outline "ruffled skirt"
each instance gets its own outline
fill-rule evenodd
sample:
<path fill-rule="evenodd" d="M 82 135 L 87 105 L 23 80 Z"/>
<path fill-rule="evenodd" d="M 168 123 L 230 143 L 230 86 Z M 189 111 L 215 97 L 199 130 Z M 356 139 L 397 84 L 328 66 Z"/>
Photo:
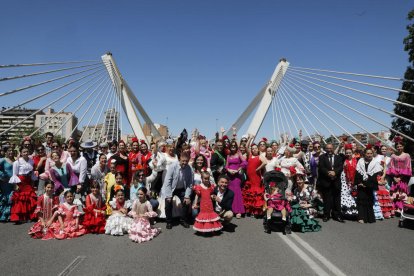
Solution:
<path fill-rule="evenodd" d="M 202 232 L 212 232 L 221 230 L 223 227 L 220 221 L 220 217 L 217 213 L 213 212 L 205 212 L 201 211 L 197 216 L 194 223 L 193 228 L 195 231 Z"/>
<path fill-rule="evenodd" d="M 292 210 L 291 215 L 291 219 L 292 229 L 302 232 L 302 233 L 307 232 L 316 232 L 320 230 L 321 228 L 318 221 L 312 218 L 311 217 L 308 210 L 302 209 L 299 204 L 294 204 L 296 205 L 291 206 Z"/>
<path fill-rule="evenodd" d="M 74 219 L 69 221 L 64 221 L 64 229 L 60 231 L 60 225 L 59 221 L 57 221 L 50 227 L 54 234 L 55 239 L 60 239 L 58 240 L 66 239 L 70 239 L 79 237 L 87 233 L 86 229 L 80 223 L 76 229 L 76 220 Z"/>
<path fill-rule="evenodd" d="M 30 177 L 21 177 L 21 183 L 18 184 L 19 189 L 13 192 L 13 194 L 11 198 L 12 202 L 10 220 L 15 222 L 22 221 L 22 222 L 32 220 L 36 218 L 34 211 L 36 207 L 36 201 L 37 197 L 33 188 L 30 181 Z"/>
<path fill-rule="evenodd" d="M 85 211 L 84 219 L 83 220 L 82 225 L 84 226 L 88 233 L 102 234 L 105 233 L 105 228 L 106 222 L 105 215 L 101 214 L 95 214 L 95 212 L 91 212 Z"/>
<path fill-rule="evenodd" d="M 389 191 L 384 187 L 386 186 L 379 186 L 379 190 L 377 192 L 377 196 L 379 205 L 383 214 L 384 218 L 386 218 L 386 219 L 394 216 L 395 214 L 392 201 L 390 195 Z"/>
<path fill-rule="evenodd" d="M 264 198 L 264 187 L 260 185 L 258 187 L 257 185 L 251 186 L 252 183 L 250 181 L 246 181 L 243 192 L 243 196 L 244 204 L 246 212 L 255 215 L 263 215 L 263 207 L 265 203 Z"/>
<path fill-rule="evenodd" d="M 351 190 L 347 182 L 346 183 L 346 178 L 344 173 L 342 173 L 341 176 L 341 206 L 342 214 L 345 216 L 351 216 L 353 217 L 358 215 L 358 212 L 356 203 L 354 198 L 351 193 Z"/>
<path fill-rule="evenodd" d="M 377 198 L 377 193 L 378 192 L 374 191 L 374 204 L 373 206 L 375 219 L 378 220 L 383 220 L 384 218 L 381 208 L 379 204 L 378 197 Z"/>
<path fill-rule="evenodd" d="M 114 214 L 113 214 L 107 219 L 105 227 L 105 234 L 113 235 L 117 236 L 121 236 L 128 233 L 129 230 L 133 220 L 125 215 L 121 215 L 116 213 Z"/>
<path fill-rule="evenodd" d="M 135 219 L 134 219 L 130 227 L 129 232 L 129 237 L 132 241 L 140 243 L 148 241 L 152 239 L 158 235 L 161 231 L 161 229 L 157 228 L 153 228 L 150 224 L 149 220 L 145 218 L 137 218 Z"/>
<path fill-rule="evenodd" d="M 39 221 L 38 221 L 31 227 L 28 233 L 32 238 L 37 239 L 47 240 L 56 238 L 55 237 L 55 232 L 59 231 L 59 228 L 55 230 L 52 226 L 51 226 L 47 228 L 42 226 L 41 222 Z"/>

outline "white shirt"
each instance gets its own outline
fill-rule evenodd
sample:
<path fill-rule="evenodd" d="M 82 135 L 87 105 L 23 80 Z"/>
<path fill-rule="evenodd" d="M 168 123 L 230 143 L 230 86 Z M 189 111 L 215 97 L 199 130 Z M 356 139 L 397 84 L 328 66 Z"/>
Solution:
<path fill-rule="evenodd" d="M 32 172 L 33 170 L 34 163 L 33 159 L 29 158 L 28 162 L 21 157 L 20 156 L 13 164 L 13 174 L 9 181 L 9 183 L 20 183 L 21 181 L 18 177 L 18 175 L 26 175 Z"/>
<path fill-rule="evenodd" d="M 218 190 L 216 197 L 217 199 L 218 197 L 221 201 L 223 199 L 224 193 L 221 193 L 219 189 Z M 217 203 L 215 209 L 216 212 L 220 212 L 222 211 L 222 207 Z"/>
<path fill-rule="evenodd" d="M 69 163 L 75 173 L 75 174 L 79 175 L 79 183 L 84 183 L 87 175 L 87 161 L 84 157 L 80 156 L 74 163 L 72 157 L 70 157 L 67 159 L 67 163 Z"/>

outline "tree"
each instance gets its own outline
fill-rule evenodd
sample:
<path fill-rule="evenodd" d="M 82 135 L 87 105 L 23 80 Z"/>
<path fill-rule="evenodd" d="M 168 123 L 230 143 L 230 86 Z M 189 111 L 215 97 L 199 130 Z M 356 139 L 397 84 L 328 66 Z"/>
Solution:
<path fill-rule="evenodd" d="M 407 24 L 408 36 L 403 39 L 404 46 L 404 50 L 408 52 L 410 65 L 408 66 L 404 76 L 405 81 L 403 82 L 402 89 L 405 90 L 410 91 L 412 94 L 400 92 L 397 100 L 401 102 L 408 103 L 414 105 L 414 38 L 414 22 L 410 22 L 412 23 L 408 25 Z M 394 118 L 392 122 L 392 128 L 397 130 L 405 134 L 410 137 L 414 137 L 414 125 L 411 123 L 399 118 Z M 409 119 L 414 120 L 414 108 L 397 104 L 395 104 L 394 113 L 401 116 Z M 405 151 L 409 153 L 412 157 L 414 154 L 414 142 L 407 139 L 405 139 L 406 144 Z M 409 12 L 408 17 L 408 21 L 413 21 L 414 17 L 414 9 Z M 395 133 L 392 133 L 390 139 L 394 139 Z"/>

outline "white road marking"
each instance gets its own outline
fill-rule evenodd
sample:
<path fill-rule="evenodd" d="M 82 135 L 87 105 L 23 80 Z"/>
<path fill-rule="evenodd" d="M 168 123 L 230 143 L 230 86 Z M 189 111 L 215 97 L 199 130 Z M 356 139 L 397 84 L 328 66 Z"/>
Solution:
<path fill-rule="evenodd" d="M 309 252 L 329 269 L 334 275 L 341 276 L 345 276 L 346 274 L 344 273 L 336 266 L 328 260 L 311 246 L 297 235 L 294 233 L 292 233 L 291 236 L 294 239 Z"/>
<path fill-rule="evenodd" d="M 329 276 L 329 274 L 319 265 L 313 260 L 301 249 L 292 241 L 285 235 L 281 233 L 277 233 L 284 242 L 302 259 L 317 275 L 324 276 Z"/>
<path fill-rule="evenodd" d="M 57 275 L 60 276 L 65 276 L 70 274 L 82 261 L 86 259 L 86 256 L 77 256 L 62 272 Z"/>

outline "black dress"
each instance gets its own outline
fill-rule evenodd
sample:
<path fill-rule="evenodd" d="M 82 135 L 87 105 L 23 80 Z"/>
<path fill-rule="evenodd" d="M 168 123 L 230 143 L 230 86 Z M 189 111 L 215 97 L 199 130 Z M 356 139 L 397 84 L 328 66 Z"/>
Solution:
<path fill-rule="evenodd" d="M 357 186 L 358 195 L 357 196 L 358 220 L 362 220 L 367 223 L 374 223 L 375 221 L 374 208 L 373 210 L 374 202 L 374 190 L 376 190 L 378 186 L 377 176 L 380 172 L 373 174 L 372 176 L 368 175 L 368 179 L 364 181 L 362 176 L 357 170 L 355 178 L 355 185 L 362 184 L 365 186 Z M 369 163 L 365 163 L 365 169 L 368 170 Z"/>

